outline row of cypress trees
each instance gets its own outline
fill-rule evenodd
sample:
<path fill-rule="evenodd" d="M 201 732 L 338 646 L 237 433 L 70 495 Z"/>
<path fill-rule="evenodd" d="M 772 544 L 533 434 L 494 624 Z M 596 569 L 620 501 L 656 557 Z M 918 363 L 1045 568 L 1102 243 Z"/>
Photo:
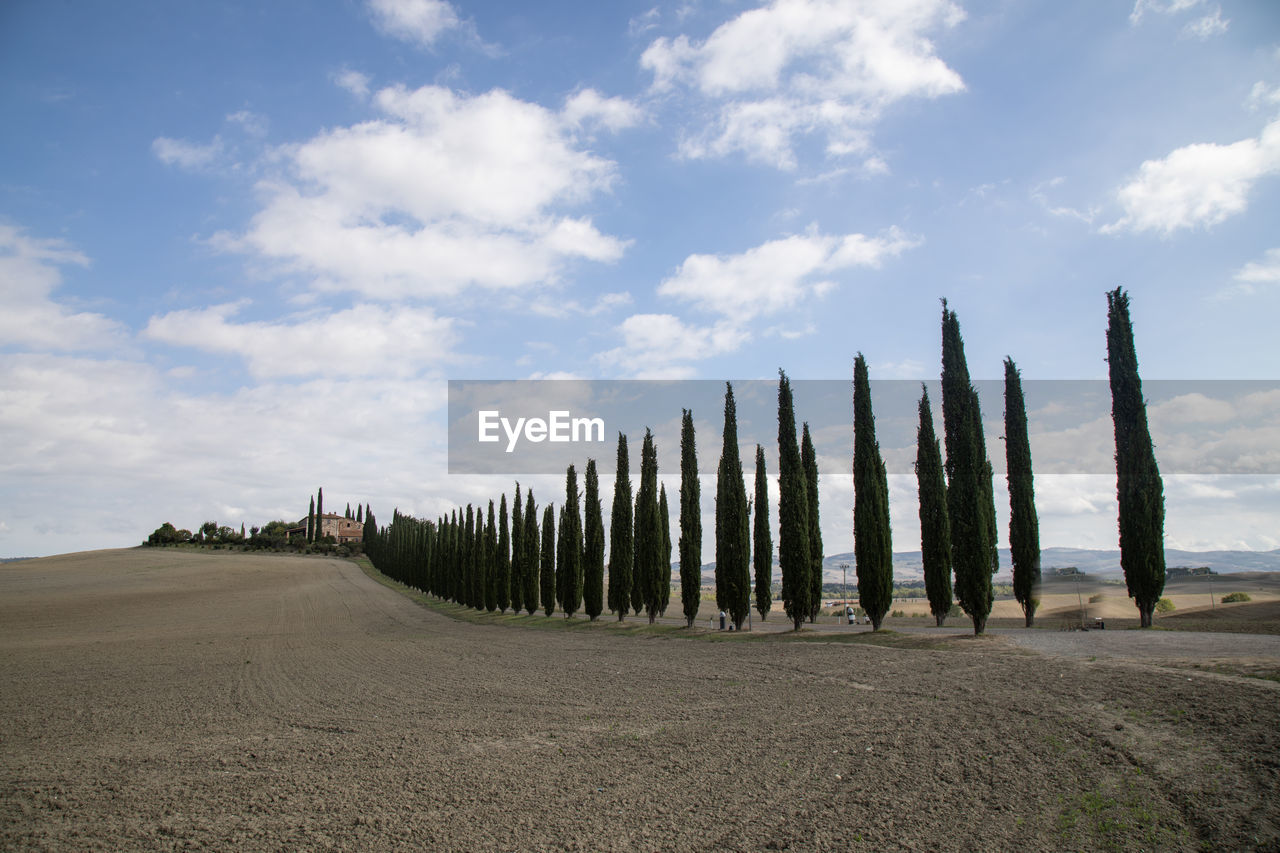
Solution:
<path fill-rule="evenodd" d="M 431 523 L 395 513 L 391 526 L 379 529 L 371 511 L 365 513 L 366 550 L 380 570 L 426 592 L 481 609 L 551 613 L 557 605 L 568 618 L 580 609 L 593 621 L 608 607 L 622 621 L 629 610 L 647 613 L 650 623 L 667 609 L 671 586 L 671 537 L 665 485 L 658 482 L 657 449 L 647 428 L 642 445 L 640 483 L 633 502 L 627 436 L 619 434 L 609 540 L 608 595 L 605 599 L 605 536 L 595 460 L 587 460 L 585 495 L 579 493 L 574 465 L 567 468 L 565 502 L 557 517 L 550 504 L 544 508 L 540 533 L 532 491 L 522 505 L 518 482 L 510 525 L 505 494 L 485 514 L 469 505 Z M 946 460 L 944 465 L 926 387 L 920 398 L 916 464 L 924 577 L 931 611 L 940 627 L 956 600 L 981 635 L 994 602 L 991 579 L 999 566 L 992 466 L 986 450 L 979 399 L 968 372 L 958 318 L 942 300 L 942 406 Z M 1116 439 L 1122 565 L 1145 627 L 1163 588 L 1163 492 L 1146 422 L 1126 293 L 1109 291 L 1108 353 Z M 750 610 L 754 569 L 755 606 L 765 619 L 772 605 L 772 552 L 767 475 L 763 448 L 757 444 L 753 501 L 747 497 L 740 455 L 732 383 L 727 383 L 715 506 L 715 603 L 739 628 Z M 820 530 L 816 455 L 806 421 L 797 436 L 793 394 L 786 373 L 780 370 L 778 394 L 779 497 L 779 559 L 784 610 L 796 629 L 817 617 L 821 604 L 823 547 Z M 854 541 L 859 603 L 877 631 L 892 602 L 892 544 L 886 467 L 876 438 L 867 362 L 860 352 L 854 360 Z M 1014 591 L 1028 626 L 1033 625 L 1040 572 L 1040 548 L 1025 404 L 1017 365 L 1006 357 L 1004 419 Z M 682 416 L 679 551 L 682 609 L 688 626 L 693 625 L 701 598 L 701 541 L 700 489 L 692 411 L 685 409 Z"/>

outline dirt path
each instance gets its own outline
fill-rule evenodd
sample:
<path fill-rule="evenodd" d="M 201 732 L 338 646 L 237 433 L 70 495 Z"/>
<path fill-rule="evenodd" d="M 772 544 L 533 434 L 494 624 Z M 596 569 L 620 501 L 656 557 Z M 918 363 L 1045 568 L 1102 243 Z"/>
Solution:
<path fill-rule="evenodd" d="M 1049 656 L 1018 650 L 1004 640 L 948 641 L 938 650 L 842 643 L 711 642 L 470 624 L 447 619 L 374 582 L 351 563 L 304 558 L 128 550 L 32 561 L 0 568 L 0 846 L 9 850 L 563 849 L 608 850 L 1201 849 L 1274 849 L 1280 846 L 1280 704 L 1272 682 Z"/>

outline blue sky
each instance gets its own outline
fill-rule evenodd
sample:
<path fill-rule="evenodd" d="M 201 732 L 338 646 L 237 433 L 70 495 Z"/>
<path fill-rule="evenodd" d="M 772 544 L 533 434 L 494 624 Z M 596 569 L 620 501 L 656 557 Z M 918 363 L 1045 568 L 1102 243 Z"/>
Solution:
<path fill-rule="evenodd" d="M 445 475 L 446 379 L 657 378 L 849 378 L 855 352 L 866 354 L 873 379 L 937 379 L 941 296 L 959 313 L 973 377 L 997 379 L 1009 354 L 1029 380 L 1105 378 L 1105 290 L 1129 288 L 1144 379 L 1276 379 L 1280 277 L 1280 8 L 1269 2 L 1151 0 L 1123 3 L 820 2 L 514 3 L 429 0 L 181 4 L 16 2 L 0 7 L 0 282 L 7 308 L 0 322 L 0 555 L 15 556 L 134 544 L 165 519 L 186 527 L 299 517 L 318 485 L 332 503 L 361 502 L 429 516 L 512 488 L 505 478 Z M 1153 414 L 1154 431 L 1190 421 L 1212 425 L 1218 447 L 1265 456 L 1255 475 L 1169 477 L 1167 543 L 1178 548 L 1278 548 L 1280 393 L 1239 401 L 1190 396 Z M 1044 545 L 1115 547 L 1114 481 L 1062 475 L 1038 480 Z M 822 482 L 827 551 L 851 550 L 851 485 L 835 474 Z M 917 548 L 913 477 L 891 484 L 896 549 Z M 1105 422 L 1044 436 L 1107 454 Z M 697 413 L 702 454 L 719 452 L 719 412 Z M 563 496 L 557 477 L 533 478 L 539 502 Z M 670 489 L 679 463 L 675 446 L 658 448 Z M 982 401 L 993 436 L 999 436 L 999 397 Z"/>

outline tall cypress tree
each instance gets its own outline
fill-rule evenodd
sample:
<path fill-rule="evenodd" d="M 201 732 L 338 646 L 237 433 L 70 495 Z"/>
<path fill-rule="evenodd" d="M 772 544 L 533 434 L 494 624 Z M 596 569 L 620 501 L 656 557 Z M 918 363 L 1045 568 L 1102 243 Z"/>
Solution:
<path fill-rule="evenodd" d="M 918 483 L 922 557 L 926 593 L 930 603 L 930 609 L 938 627 L 942 627 L 952 604 L 950 523 L 947 508 L 946 486 L 939 443 L 934 430 L 931 406 L 926 387 L 922 385 L 922 397 L 919 404 L 919 420 L 915 469 Z"/>
<path fill-rule="evenodd" d="M 808 517 L 810 538 L 811 582 L 810 622 L 814 622 L 821 611 L 823 579 L 823 548 L 819 518 L 818 483 L 818 475 L 815 450 L 811 440 L 807 422 L 802 427 L 801 458 L 806 480 Z"/>
<path fill-rule="evenodd" d="M 540 564 L 540 545 L 535 503 L 532 490 L 527 493 L 524 520 L 525 529 L 524 536 L 524 584 L 523 603 L 528 614 L 532 615 L 539 608 Z"/>
<path fill-rule="evenodd" d="M 320 541 L 324 539 L 323 524 L 323 490 L 321 486 L 318 490 L 316 510 L 316 520 L 314 530 L 314 541 Z"/>
<path fill-rule="evenodd" d="M 811 564 L 809 544 L 810 538 L 807 501 L 807 479 L 804 472 L 796 435 L 793 398 L 789 380 L 780 369 L 778 431 L 780 484 L 779 513 L 779 560 L 782 577 L 782 594 L 785 610 L 797 632 L 811 611 Z"/>
<path fill-rule="evenodd" d="M 691 410 L 684 409 L 682 417 L 681 445 L 680 535 L 678 540 L 680 571 L 682 611 L 688 627 L 692 627 L 697 616 L 701 597 L 701 546 L 702 534 L 700 500 L 700 484 L 697 467 L 695 433 Z"/>
<path fill-rule="evenodd" d="M 544 508 L 541 531 L 540 580 L 540 595 L 544 614 L 549 617 L 554 610 L 557 598 L 556 579 L 556 545 L 555 514 L 551 503 Z"/>
<path fill-rule="evenodd" d="M 662 539 L 661 555 L 662 559 L 659 589 L 659 604 L 658 609 L 659 615 L 664 615 L 670 599 L 672 542 L 670 534 L 670 523 L 669 508 L 665 491 L 665 483 L 661 483 L 659 491 L 659 510 Z"/>
<path fill-rule="evenodd" d="M 566 505 L 562 508 L 561 543 L 558 554 L 557 571 L 561 586 L 561 605 L 567 619 L 573 616 L 581 606 L 583 585 L 583 547 L 582 522 L 579 508 L 580 500 L 575 467 L 570 463 L 566 475 Z"/>
<path fill-rule="evenodd" d="M 308 542 L 314 541 L 315 521 L 315 496 L 311 496 L 307 519 L 306 538 Z"/>
<path fill-rule="evenodd" d="M 344 517 L 348 519 L 352 518 L 350 503 L 348 502 L 346 505 Z"/>
<path fill-rule="evenodd" d="M 627 441 L 625 434 L 619 433 L 617 449 L 615 484 L 611 513 L 608 606 L 621 622 L 631 606 L 631 594 L 633 579 L 634 550 L 632 508 L 632 498 Z"/>
<path fill-rule="evenodd" d="M 747 503 L 738 443 L 736 420 L 736 407 L 731 383 L 726 383 L 722 452 L 717 471 L 717 488 L 715 518 L 717 607 L 728 613 L 736 628 L 740 628 L 750 608 L 750 551 Z"/>
<path fill-rule="evenodd" d="M 507 502 L 505 493 L 501 495 L 499 511 L 499 523 L 497 539 L 497 549 L 494 563 L 495 575 L 496 605 L 499 612 L 503 613 L 511 605 L 510 582 L 510 534 Z"/>
<path fill-rule="evenodd" d="M 355 519 L 358 524 L 363 524 L 363 505 L 357 503 L 356 517 Z"/>
<path fill-rule="evenodd" d="M 525 584 L 524 571 L 525 559 L 523 510 L 520 486 L 517 481 L 512 506 L 510 572 L 509 584 L 510 590 L 510 602 L 513 613 L 518 615 L 523 608 Z"/>
<path fill-rule="evenodd" d="M 769 519 L 769 509 L 767 475 L 763 448 L 757 443 L 754 502 L 753 557 L 755 576 L 755 606 L 762 620 L 766 620 L 772 605 L 772 553 L 773 549 Z"/>
<path fill-rule="evenodd" d="M 661 563 L 662 538 L 660 528 L 660 511 L 658 502 L 657 465 L 656 449 L 651 432 L 647 427 L 642 447 L 640 488 L 637 493 L 634 523 L 634 584 L 640 595 L 640 605 L 647 611 L 651 625 L 655 621 L 661 599 L 659 587 L 662 578 Z"/>
<path fill-rule="evenodd" d="M 864 357 L 858 352 L 854 366 L 854 417 L 855 439 L 853 464 L 855 505 L 854 516 L 855 559 L 860 605 L 871 621 L 874 630 L 878 630 L 892 602 L 892 550 L 886 470 L 876 438 L 868 371 Z"/>
<path fill-rule="evenodd" d="M 957 316 L 943 300 L 942 346 L 942 401 L 945 432 L 948 512 L 951 526 L 952 558 L 955 577 L 955 591 L 961 606 L 973 621 L 975 634 L 982 634 L 993 603 L 991 577 L 996 567 L 994 506 L 990 462 L 986 454 L 978 396 L 970 380 Z"/>
<path fill-rule="evenodd" d="M 491 612 L 497 609 L 498 594 L 497 589 L 497 552 L 498 548 L 496 530 L 494 502 L 490 499 L 488 505 L 487 521 L 484 533 L 481 585 L 483 592 L 485 609 Z"/>
<path fill-rule="evenodd" d="M 583 581 L 583 609 L 591 621 L 595 621 L 603 610 L 604 555 L 605 541 L 597 471 L 594 459 L 589 459 L 586 470 L 584 536 Z"/>
<path fill-rule="evenodd" d="M 473 591 L 474 563 L 473 556 L 475 537 L 475 522 L 472 504 L 467 504 L 465 526 L 462 531 L 462 544 L 460 558 L 459 595 L 458 602 L 466 606 L 474 606 Z"/>
<path fill-rule="evenodd" d="M 1023 609 L 1026 627 L 1033 627 L 1035 611 L 1039 602 L 1033 597 L 1041 575 L 1038 519 L 1035 504 L 1032 464 L 1024 399 L 1019 372 L 1011 358 L 1005 359 L 1005 434 L 1008 488 L 1011 508 L 1009 538 L 1012 561 L 1014 596 Z"/>
<path fill-rule="evenodd" d="M 1141 387 L 1129 308 L 1129 295 L 1119 288 L 1107 293 L 1108 305 L 1107 347 L 1117 467 L 1118 524 L 1122 566 L 1129 595 L 1138 607 L 1141 627 L 1150 627 L 1155 606 L 1164 588 L 1166 567 L 1163 541 L 1164 515 L 1163 483 L 1154 454 Z"/>

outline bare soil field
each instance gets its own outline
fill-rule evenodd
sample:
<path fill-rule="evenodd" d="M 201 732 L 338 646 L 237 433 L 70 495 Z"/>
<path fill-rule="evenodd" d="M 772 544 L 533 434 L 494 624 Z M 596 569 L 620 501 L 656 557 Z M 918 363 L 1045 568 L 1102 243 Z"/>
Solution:
<path fill-rule="evenodd" d="M 778 633 L 723 634 L 629 621 L 624 627 L 528 617 L 497 625 L 450 618 L 447 606 L 425 607 L 350 562 L 315 558 L 137 549 L 72 555 L 0 566 L 0 850 L 1125 850 L 1280 849 L 1280 682 L 1188 668 L 1197 661 L 1143 651 L 1089 659 L 1020 648 L 1005 636 L 967 637 L 964 626 L 926 633 L 802 632 L 803 643 Z M 1151 644 L 1179 632 L 1142 632 Z"/>

